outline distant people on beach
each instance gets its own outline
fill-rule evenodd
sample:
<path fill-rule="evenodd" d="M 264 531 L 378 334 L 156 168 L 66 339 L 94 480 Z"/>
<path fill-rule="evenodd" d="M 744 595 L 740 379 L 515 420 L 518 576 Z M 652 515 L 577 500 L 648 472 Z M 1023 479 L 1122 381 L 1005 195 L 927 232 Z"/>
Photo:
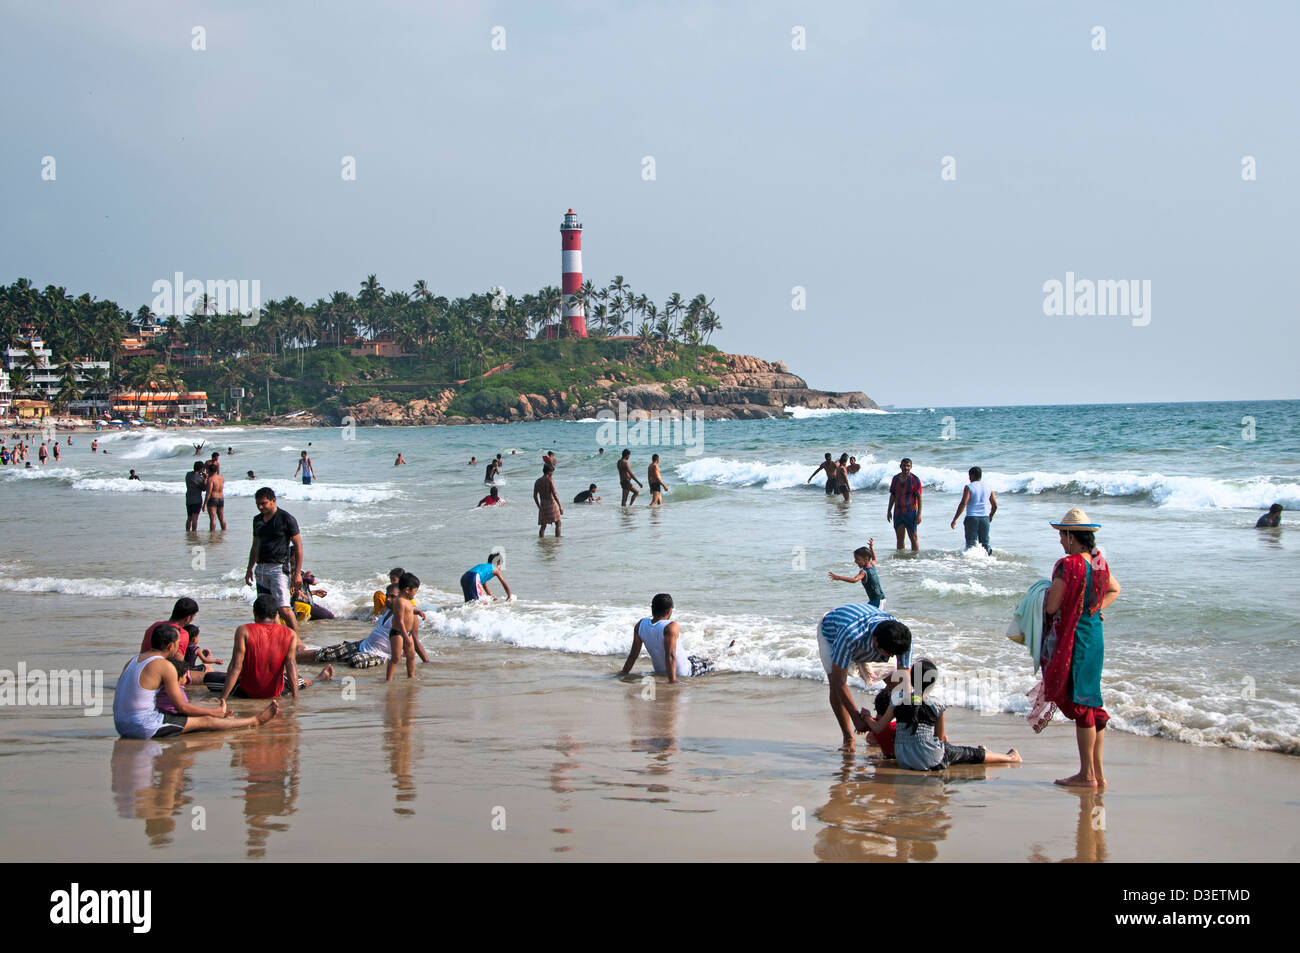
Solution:
<path fill-rule="evenodd" d="M 183 663 L 183 653 L 178 646 L 181 629 L 173 625 L 164 625 L 153 629 L 149 648 L 128 661 L 119 677 L 114 691 L 113 712 L 115 728 L 121 737 L 143 739 L 171 737 L 182 733 L 209 730 L 238 729 L 263 724 L 275 717 L 279 706 L 273 701 L 256 716 L 236 719 L 227 712 L 224 698 L 208 706 L 191 705 L 180 685 L 176 666 Z M 160 691 L 177 713 L 163 712 L 156 707 Z"/>
<path fill-rule="evenodd" d="M 855 457 L 850 456 L 847 468 L 847 472 L 850 476 L 860 471 L 861 467 L 857 462 Z"/>
<path fill-rule="evenodd" d="M 573 499 L 573 503 L 578 504 L 591 504 L 601 500 L 601 497 L 595 495 L 597 488 L 597 484 L 592 483 L 587 490 L 581 492 L 575 495 Z"/>
<path fill-rule="evenodd" d="M 1042 652 L 1042 679 L 1030 694 L 1031 710 L 1028 717 L 1034 732 L 1042 732 L 1058 709 L 1075 724 L 1080 767 L 1078 774 L 1055 781 L 1059 785 L 1075 787 L 1100 787 L 1106 785 L 1102 760 L 1104 732 L 1110 717 L 1103 707 L 1100 680 L 1104 658 L 1103 611 L 1113 603 L 1122 589 L 1096 545 L 1095 536 L 1102 526 L 1089 520 L 1084 510 L 1074 508 L 1058 523 L 1050 523 L 1058 531 L 1060 543 L 1066 555 L 1054 565 L 1051 586 L 1044 600 L 1044 646 Z"/>
<path fill-rule="evenodd" d="M 499 495 L 499 488 L 495 485 L 490 487 L 488 495 L 482 498 L 477 504 L 476 508 L 486 506 L 495 505 L 503 502 Z"/>
<path fill-rule="evenodd" d="M 333 665 L 326 665 L 315 680 L 300 677 L 297 668 L 299 641 L 296 629 L 276 622 L 280 609 L 274 596 L 263 593 L 257 597 L 252 608 L 254 622 L 241 625 L 236 629 L 230 664 L 226 673 L 208 673 L 204 682 L 211 687 L 222 685 L 221 699 L 223 703 L 232 695 L 250 698 L 277 698 L 287 690 L 293 698 L 316 681 L 328 681 L 333 677 Z"/>
<path fill-rule="evenodd" d="M 597 458 L 603 456 L 605 451 L 604 447 L 600 447 L 596 454 L 587 454 L 587 459 Z"/>
<path fill-rule="evenodd" d="M 471 456 L 470 460 L 468 461 L 467 465 L 477 465 L 477 459 L 475 456 Z"/>
<path fill-rule="evenodd" d="M 197 456 L 201 455 L 202 447 L 205 445 L 206 441 L 196 445 L 192 445 L 194 448 L 194 455 Z M 71 443 L 71 438 L 69 438 L 69 443 Z"/>
<path fill-rule="evenodd" d="M 817 625 L 817 643 L 823 668 L 828 677 L 830 706 L 842 733 L 841 752 L 853 752 L 856 748 L 854 733 L 868 730 L 865 718 L 853 700 L 846 681 L 852 668 L 856 667 L 868 685 L 878 680 L 868 665 L 886 663 L 894 657 L 897 670 L 910 668 L 912 636 L 908 627 L 886 612 L 866 604 L 848 604 L 832 610 L 824 615 Z"/>
<path fill-rule="evenodd" d="M 900 471 L 891 481 L 887 510 L 887 522 L 891 522 L 895 529 L 897 550 L 903 550 L 905 533 L 909 541 L 913 552 L 919 551 L 918 529 L 921 522 L 922 496 L 922 486 L 918 477 L 912 473 L 912 460 L 904 457 L 900 462 Z"/>
<path fill-rule="evenodd" d="M 494 578 L 500 581 L 504 589 L 507 602 L 512 599 L 510 589 L 501 571 L 503 556 L 498 550 L 489 554 L 488 561 L 476 565 L 462 574 L 459 580 L 465 604 L 478 601 L 495 600 L 496 596 L 487 588 L 487 584 Z"/>
<path fill-rule="evenodd" d="M 141 479 L 134 469 L 131 469 L 129 472 L 128 480 L 133 480 L 138 481 Z"/>
<path fill-rule="evenodd" d="M 552 475 L 555 468 L 548 463 L 543 469 L 543 475 L 536 480 L 533 489 L 533 499 L 538 508 L 539 539 L 544 536 L 547 525 L 555 523 L 555 537 L 560 537 L 563 512 L 558 493 Z"/>
<path fill-rule="evenodd" d="M 253 540 L 246 571 L 245 585 L 253 585 L 255 580 L 259 595 L 269 595 L 277 600 L 281 616 L 287 626 L 297 632 L 297 619 L 292 607 L 290 584 L 300 585 L 302 576 L 303 545 L 299 525 L 292 515 L 278 507 L 274 490 L 269 487 L 262 487 L 255 492 L 255 502 L 259 512 L 253 519 Z"/>
<path fill-rule="evenodd" d="M 46 465 L 49 456 L 49 452 L 44 442 L 39 448 L 38 455 L 39 461 L 42 466 Z M 57 443 L 55 446 L 57 451 Z"/>
<path fill-rule="evenodd" d="M 647 481 L 651 493 L 650 506 L 662 505 L 662 493 L 666 491 L 666 486 L 663 480 L 659 463 L 660 455 L 656 453 L 652 457 L 652 461 L 648 468 L 648 477 Z"/>
<path fill-rule="evenodd" d="M 92 452 L 98 452 L 98 441 L 96 437 L 94 440 L 93 438 L 91 446 Z"/>
<path fill-rule="evenodd" d="M 626 676 L 630 673 L 643 647 L 651 658 L 654 674 L 667 676 L 669 683 L 675 683 L 678 678 L 690 678 L 704 675 L 715 671 L 715 664 L 712 660 L 690 654 L 681 636 L 678 623 L 671 620 L 675 604 L 669 593 L 659 593 L 652 598 L 650 617 L 641 619 L 634 625 L 631 649 L 621 673 Z"/>
<path fill-rule="evenodd" d="M 315 476 L 315 473 L 311 458 L 307 456 L 307 451 L 303 450 L 300 455 L 300 459 L 294 473 L 295 478 L 301 471 L 302 485 L 311 485 Z"/>
<path fill-rule="evenodd" d="M 950 525 L 953 530 L 964 509 L 966 514 L 963 524 L 965 537 L 965 549 L 969 550 L 979 543 L 990 556 L 992 551 L 989 539 L 991 521 L 998 508 L 995 492 L 988 488 L 982 479 L 982 471 L 979 466 L 969 468 L 968 475 L 970 481 L 963 490 L 962 496 Z"/>
<path fill-rule="evenodd" d="M 638 487 L 644 486 L 632 473 L 630 462 L 630 449 L 624 449 L 617 465 L 622 493 L 622 500 L 621 505 L 626 506 L 633 504 L 640 491 L 631 487 L 634 481 Z"/>
<path fill-rule="evenodd" d="M 55 440 L 53 447 L 53 458 L 57 464 L 61 458 L 61 454 L 58 442 Z"/>
<path fill-rule="evenodd" d="M 874 538 L 869 538 L 867 546 L 857 548 L 853 554 L 853 558 L 860 571 L 854 576 L 841 576 L 828 571 L 829 579 L 848 583 L 861 583 L 868 597 L 868 604 L 874 608 L 882 609 L 885 601 L 885 595 L 879 579 L 876 566 L 877 562 L 874 550 Z"/>
<path fill-rule="evenodd" d="M 213 461 L 206 464 L 206 494 L 205 507 L 210 523 L 210 531 L 214 530 L 218 520 L 223 531 L 227 528 L 224 516 L 224 476 L 221 476 L 219 462 Z"/>
<path fill-rule="evenodd" d="M 486 465 L 484 479 L 484 485 L 490 485 L 495 483 L 495 478 L 500 469 L 501 463 L 500 459 L 494 458 Z"/>
<path fill-rule="evenodd" d="M 1273 503 L 1268 512 L 1261 516 L 1257 521 L 1256 528 L 1266 528 L 1279 527 L 1281 524 L 1281 517 L 1283 512 L 1283 508 L 1281 504 Z"/>
<path fill-rule="evenodd" d="M 938 678 L 937 666 L 928 659 L 921 659 L 905 673 L 896 700 L 882 713 L 874 717 L 862 712 L 865 727 L 862 731 L 876 736 L 889 731 L 891 720 L 895 719 L 893 745 L 898 767 L 920 771 L 934 771 L 961 764 L 994 764 L 1019 763 L 1023 760 L 1014 747 L 1004 754 L 988 752 L 984 746 L 954 745 L 947 740 L 944 707 L 929 699 Z"/>
<path fill-rule="evenodd" d="M 185 502 L 187 515 L 185 528 L 187 532 L 196 531 L 198 518 L 203 508 L 204 493 L 207 485 L 207 477 L 205 464 L 201 461 L 195 461 L 192 470 L 185 475 Z"/>
<path fill-rule="evenodd" d="M 407 462 L 404 458 L 400 450 L 393 465 L 396 466 L 407 465 Z"/>
<path fill-rule="evenodd" d="M 254 471 L 250 469 L 246 473 L 246 478 L 250 480 L 256 479 L 256 475 Z"/>

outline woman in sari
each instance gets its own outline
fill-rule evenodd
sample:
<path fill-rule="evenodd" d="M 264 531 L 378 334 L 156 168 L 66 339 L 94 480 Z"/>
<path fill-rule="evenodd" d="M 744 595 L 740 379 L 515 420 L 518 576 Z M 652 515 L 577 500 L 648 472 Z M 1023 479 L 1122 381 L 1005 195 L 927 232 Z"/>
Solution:
<path fill-rule="evenodd" d="M 1109 718 L 1102 705 L 1100 678 L 1104 655 L 1102 611 L 1115 601 L 1121 588 L 1095 544 L 1095 534 L 1102 526 L 1089 521 L 1082 509 L 1071 509 L 1060 523 L 1050 524 L 1059 531 L 1061 545 L 1066 554 L 1054 567 L 1051 586 L 1044 600 L 1044 640 L 1042 654 L 1043 679 L 1030 695 L 1032 706 L 1029 719 L 1035 732 L 1041 732 L 1058 709 L 1075 723 L 1080 765 L 1078 774 L 1055 781 L 1064 786 L 1099 787 L 1105 784 L 1102 762 L 1104 731 Z"/>

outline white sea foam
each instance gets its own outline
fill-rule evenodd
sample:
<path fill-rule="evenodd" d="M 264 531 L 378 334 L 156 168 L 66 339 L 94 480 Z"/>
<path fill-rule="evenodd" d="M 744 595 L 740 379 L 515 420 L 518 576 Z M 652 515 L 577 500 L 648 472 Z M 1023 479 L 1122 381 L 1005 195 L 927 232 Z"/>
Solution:
<path fill-rule="evenodd" d="M 252 603 L 255 595 L 254 588 L 242 586 L 242 572 L 239 586 L 148 580 L 126 580 L 103 578 L 26 577 L 22 578 L 0 578 L 0 590 L 27 593 L 55 593 L 104 599 L 130 597 L 178 598 L 187 596 L 197 599 L 225 600 L 230 599 Z"/>
<path fill-rule="evenodd" d="M 1008 474 L 989 471 L 984 474 L 984 482 L 997 493 L 1038 495 L 1051 492 L 1088 497 L 1139 497 L 1164 507 L 1184 509 L 1218 509 L 1241 508 L 1261 511 L 1276 501 L 1287 508 L 1300 507 L 1300 484 L 1276 477 L 1261 476 L 1240 480 L 1138 473 L 1131 471 L 1084 471 L 1069 473 L 1034 471 Z M 685 483 L 781 489 L 803 485 L 815 464 L 705 457 L 675 467 L 676 475 Z M 898 469 L 894 462 L 878 463 L 868 454 L 860 459 L 862 469 L 849 477 L 853 490 L 887 490 Z M 958 494 L 969 480 L 966 471 L 942 467 L 916 466 L 913 471 L 927 489 Z M 820 473 L 813 483 L 824 487 L 825 479 Z"/>
<path fill-rule="evenodd" d="M 974 595 L 984 597 L 1010 597 L 1022 595 L 1016 589 L 996 589 L 990 588 L 973 579 L 969 579 L 965 582 L 950 582 L 926 578 L 921 581 L 922 588 L 942 594 L 953 594 Z"/>
<path fill-rule="evenodd" d="M 890 412 L 877 408 L 811 408 L 799 406 L 785 406 L 783 412 L 795 419 L 814 419 L 846 414 L 886 415 Z"/>
<path fill-rule="evenodd" d="M 226 497 L 253 497 L 259 487 L 268 486 L 274 490 L 280 502 L 297 501 L 359 503 L 375 503 L 399 497 L 400 492 L 387 483 L 354 485 L 340 484 L 320 484 L 304 485 L 291 480 L 227 480 L 224 491 Z M 171 495 L 182 495 L 185 491 L 184 482 L 133 480 L 123 477 L 79 477 L 71 480 L 71 488 L 84 491 L 122 493 L 156 492 Z"/>

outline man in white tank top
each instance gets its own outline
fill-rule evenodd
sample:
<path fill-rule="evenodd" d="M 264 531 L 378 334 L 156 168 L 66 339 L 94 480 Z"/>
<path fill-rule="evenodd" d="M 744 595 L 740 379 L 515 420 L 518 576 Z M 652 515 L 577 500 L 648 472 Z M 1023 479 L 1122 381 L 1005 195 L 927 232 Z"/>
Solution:
<path fill-rule="evenodd" d="M 966 509 L 964 524 L 965 540 L 965 548 L 970 549 L 978 543 L 991 555 L 992 551 L 989 541 L 990 522 L 998 507 L 995 493 L 988 488 L 982 480 L 982 471 L 980 467 L 973 467 L 967 472 L 971 482 L 964 488 L 962 497 L 950 526 L 954 529 L 958 519 Z"/>
<path fill-rule="evenodd" d="M 650 618 L 644 618 L 634 625 L 632 647 L 622 671 L 623 676 L 629 674 L 640 653 L 642 646 L 646 648 L 654 666 L 654 674 L 666 674 L 670 683 L 675 683 L 678 678 L 688 678 L 706 674 L 715 670 L 712 660 L 689 655 L 681 640 L 679 626 L 671 620 L 673 601 L 668 593 L 659 593 L 652 599 Z"/>

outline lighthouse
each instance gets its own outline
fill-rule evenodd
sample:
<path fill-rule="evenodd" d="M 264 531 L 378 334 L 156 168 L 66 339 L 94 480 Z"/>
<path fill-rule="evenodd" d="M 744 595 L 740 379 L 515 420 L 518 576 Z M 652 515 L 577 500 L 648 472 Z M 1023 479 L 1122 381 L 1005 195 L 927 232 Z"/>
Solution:
<path fill-rule="evenodd" d="M 570 336 L 586 338 L 587 334 L 583 305 L 571 297 L 580 291 L 582 284 L 581 237 L 582 225 L 571 207 L 564 217 L 560 227 L 562 250 L 562 278 L 563 318 L 568 324 Z"/>

